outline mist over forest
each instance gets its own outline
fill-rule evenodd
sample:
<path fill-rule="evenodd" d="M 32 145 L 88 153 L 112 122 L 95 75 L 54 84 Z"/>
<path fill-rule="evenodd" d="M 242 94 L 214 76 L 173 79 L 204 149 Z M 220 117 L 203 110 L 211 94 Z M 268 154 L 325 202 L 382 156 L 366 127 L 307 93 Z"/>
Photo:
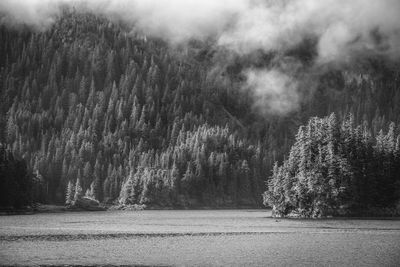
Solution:
<path fill-rule="evenodd" d="M 184 0 L 159 1 L 97 0 L 18 1 L 4 0 L 0 3 L 0 146 L 1 207 L 19 207 L 34 202 L 72 205 L 83 196 L 106 204 L 166 208 L 233 207 L 273 207 L 277 214 L 284 215 L 294 212 L 307 218 L 397 207 L 400 199 L 400 26 L 400 2 L 396 0 L 370 1 L 367 6 L 363 0 L 345 1 L 289 0 L 285 1 L 239 0 L 206 1 Z"/>

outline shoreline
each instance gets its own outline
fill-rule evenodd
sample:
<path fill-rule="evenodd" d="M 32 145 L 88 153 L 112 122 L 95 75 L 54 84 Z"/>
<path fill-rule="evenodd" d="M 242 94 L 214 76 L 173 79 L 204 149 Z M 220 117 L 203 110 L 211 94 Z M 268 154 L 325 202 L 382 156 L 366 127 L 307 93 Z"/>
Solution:
<path fill-rule="evenodd" d="M 270 208 L 250 207 L 211 207 L 207 206 L 203 207 L 197 207 L 183 208 L 171 207 L 163 208 L 154 206 L 138 209 L 124 209 L 117 205 L 106 205 L 104 210 L 87 210 L 80 208 L 69 208 L 63 205 L 45 204 L 44 205 L 40 205 L 36 208 L 21 209 L 15 210 L 0 210 L 0 216 L 26 215 L 30 215 L 54 213 L 58 213 L 60 214 L 73 212 L 74 213 L 93 212 L 95 213 L 101 211 L 105 212 L 120 211 L 130 211 L 134 212 L 143 211 L 186 211 L 229 210 L 264 210 L 267 212 L 272 210 Z M 345 220 L 394 220 L 392 221 L 400 220 L 400 216 L 398 215 L 393 216 L 384 214 L 380 215 L 365 215 L 365 216 L 357 214 L 353 216 L 349 215 L 345 216 L 335 216 L 316 218 L 309 218 L 292 216 L 282 217 L 267 216 L 264 218 L 273 219 L 277 221 L 285 220 L 300 221 L 304 220 L 304 221 Z"/>

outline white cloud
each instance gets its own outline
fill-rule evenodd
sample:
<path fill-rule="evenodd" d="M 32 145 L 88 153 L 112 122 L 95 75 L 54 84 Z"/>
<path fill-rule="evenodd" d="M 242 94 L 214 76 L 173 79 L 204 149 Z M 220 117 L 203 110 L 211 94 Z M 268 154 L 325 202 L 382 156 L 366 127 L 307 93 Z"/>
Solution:
<path fill-rule="evenodd" d="M 26 23 L 38 27 L 45 27 L 51 24 L 59 13 L 62 5 L 74 6 L 79 10 L 86 10 L 103 14 L 113 17 L 117 17 L 148 35 L 160 37 L 174 43 L 184 42 L 192 38 L 199 39 L 213 37 L 218 39 L 218 44 L 229 48 L 243 54 L 250 53 L 255 50 L 269 51 L 274 50 L 284 50 L 297 45 L 305 38 L 312 36 L 319 40 L 318 51 L 323 60 L 338 60 L 352 52 L 377 51 L 392 55 L 399 52 L 400 40 L 400 0 L 286 0 L 161 0 L 0 0 L 0 13 L 7 14 L 6 19 L 10 22 Z M 381 43 L 377 42 L 376 36 L 381 36 Z"/>
<path fill-rule="evenodd" d="M 298 86 L 297 81 L 285 74 L 276 70 L 247 70 L 245 74 L 247 79 L 246 86 L 247 89 L 251 90 L 255 100 L 255 107 L 264 114 L 284 114 L 294 110 L 298 107 L 300 98 L 298 92 Z"/>
<path fill-rule="evenodd" d="M 351 60 L 354 55 L 360 56 L 376 53 L 392 58 L 398 58 L 400 54 L 400 0 L 0 0 L 0 12 L 7 23 L 25 23 L 42 29 L 52 24 L 64 5 L 73 6 L 78 10 L 94 12 L 114 18 L 118 18 L 147 35 L 162 38 L 171 43 L 184 43 L 191 39 L 200 39 L 213 38 L 218 46 L 222 46 L 233 52 L 244 55 L 258 51 L 268 52 L 272 51 L 283 52 L 300 44 L 306 39 L 312 37 L 317 41 L 317 64 Z M 290 111 L 298 105 L 297 82 L 290 78 L 290 71 L 281 70 L 256 70 L 250 69 L 246 71 L 247 87 L 254 91 L 258 108 L 265 104 L 264 110 L 280 113 Z"/>

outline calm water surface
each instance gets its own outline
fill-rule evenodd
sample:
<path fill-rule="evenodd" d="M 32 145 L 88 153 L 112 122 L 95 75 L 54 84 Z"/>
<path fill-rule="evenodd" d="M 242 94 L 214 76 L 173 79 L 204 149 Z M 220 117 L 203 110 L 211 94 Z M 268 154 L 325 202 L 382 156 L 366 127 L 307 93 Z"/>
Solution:
<path fill-rule="evenodd" d="M 99 264 L 122 265 L 224 266 L 241 266 L 245 265 L 260 266 L 351 266 L 400 266 L 400 220 L 368 220 L 338 219 L 318 220 L 276 219 L 270 218 L 271 212 L 263 210 L 198 210 L 196 211 L 125 211 L 87 212 L 5 216 L 0 217 L 0 264 L 40 265 L 94 265 Z"/>

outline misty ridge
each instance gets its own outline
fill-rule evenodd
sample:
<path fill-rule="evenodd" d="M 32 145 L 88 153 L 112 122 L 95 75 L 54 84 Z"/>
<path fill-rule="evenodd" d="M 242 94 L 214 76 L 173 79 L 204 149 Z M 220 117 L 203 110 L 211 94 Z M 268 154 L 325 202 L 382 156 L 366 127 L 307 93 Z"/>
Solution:
<path fill-rule="evenodd" d="M 28 25 L 39 31 L 46 31 L 61 15 L 63 9 L 73 8 L 79 12 L 88 12 L 105 16 L 113 21 L 119 21 L 131 27 L 131 33 L 141 33 L 145 36 L 159 38 L 168 42 L 171 47 L 186 47 L 194 40 L 206 42 L 209 49 L 213 50 L 213 56 L 217 59 L 211 72 L 220 72 L 236 61 L 245 58 L 246 62 L 238 74 L 242 77 L 241 88 L 251 92 L 255 100 L 254 107 L 263 114 L 286 114 L 299 108 L 299 104 L 317 85 L 314 81 L 321 71 L 326 69 L 350 66 L 358 60 L 378 55 L 389 60 L 398 60 L 400 53 L 400 26 L 399 22 L 400 4 L 398 0 L 367 1 L 361 0 L 352 1 L 316 0 L 287 0 L 283 1 L 265 0 L 226 0 L 218 1 L 174 0 L 170 1 L 108 0 L 16 0 L 4 0 L 0 2 L 1 21 L 7 25 Z M 259 55 L 272 54 L 273 59 L 266 63 L 259 64 Z"/>
<path fill-rule="evenodd" d="M 1 116 L 0 151 L 2 183 L 1 207 L 22 207 L 35 203 L 61 204 L 72 210 L 171 208 L 237 207 L 272 207 L 276 216 L 322 217 L 359 215 L 394 216 L 399 214 L 400 184 L 400 83 L 399 75 L 400 57 L 400 2 L 396 0 L 366 1 L 300 0 L 296 1 L 226 0 L 217 1 L 173 0 L 169 1 L 109 0 L 2 0 L 0 4 L 0 74 Z"/>

